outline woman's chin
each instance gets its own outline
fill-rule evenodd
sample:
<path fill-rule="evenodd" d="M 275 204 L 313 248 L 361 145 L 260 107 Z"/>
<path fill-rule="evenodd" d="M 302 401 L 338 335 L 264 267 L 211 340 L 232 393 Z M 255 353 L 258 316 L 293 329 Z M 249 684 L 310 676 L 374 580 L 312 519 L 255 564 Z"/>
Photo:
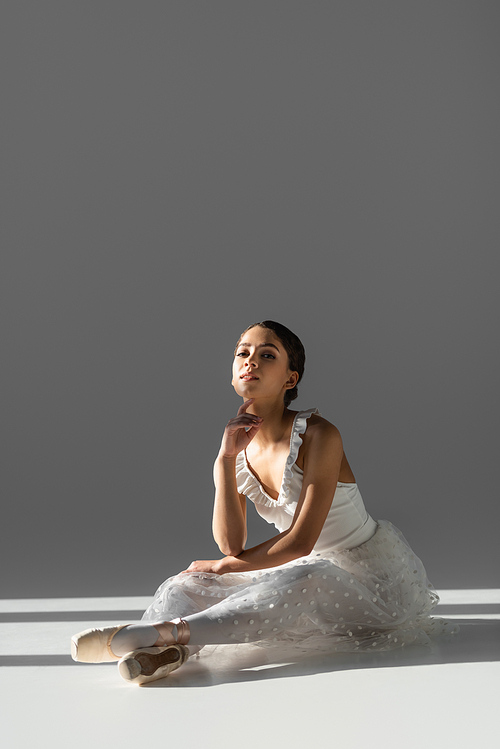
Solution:
<path fill-rule="evenodd" d="M 258 397 L 258 389 L 257 385 L 258 381 L 253 381 L 233 383 L 234 390 L 238 395 L 246 400 L 253 398 Z"/>

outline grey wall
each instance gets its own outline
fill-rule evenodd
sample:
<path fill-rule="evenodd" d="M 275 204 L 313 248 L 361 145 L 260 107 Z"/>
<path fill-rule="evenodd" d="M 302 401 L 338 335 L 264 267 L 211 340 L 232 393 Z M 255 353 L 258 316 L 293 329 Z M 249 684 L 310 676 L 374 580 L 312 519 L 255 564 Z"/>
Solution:
<path fill-rule="evenodd" d="M 439 587 L 498 587 L 498 344 L 499 8 L 496 2 L 260 2 L 142 2 L 9 2 L 2 5 L 3 236 L 0 304 L 2 308 L 2 597 L 146 594 L 193 559 L 217 557 L 211 536 L 212 466 L 224 425 L 241 403 L 230 387 L 232 348 L 242 329 L 255 320 L 273 317 L 291 327 L 304 341 L 309 358 L 297 408 L 316 407 L 338 427 L 370 513 L 400 525 Z M 253 526 L 253 542 L 270 532 Z"/>

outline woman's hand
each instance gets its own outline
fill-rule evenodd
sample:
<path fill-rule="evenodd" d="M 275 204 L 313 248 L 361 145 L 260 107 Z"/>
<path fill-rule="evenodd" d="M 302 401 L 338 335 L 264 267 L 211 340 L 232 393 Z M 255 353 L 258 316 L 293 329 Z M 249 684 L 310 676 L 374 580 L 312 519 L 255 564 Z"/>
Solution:
<path fill-rule="evenodd" d="M 180 574 L 189 573 L 205 573 L 220 574 L 220 564 L 223 560 L 201 560 L 193 561 L 188 568 Z"/>
<path fill-rule="evenodd" d="M 223 458 L 234 458 L 240 452 L 245 449 L 255 436 L 263 422 L 262 418 L 253 414 L 245 413 L 249 406 L 254 402 L 253 398 L 244 402 L 238 410 L 237 416 L 229 421 L 225 429 L 222 440 L 219 456 Z"/>

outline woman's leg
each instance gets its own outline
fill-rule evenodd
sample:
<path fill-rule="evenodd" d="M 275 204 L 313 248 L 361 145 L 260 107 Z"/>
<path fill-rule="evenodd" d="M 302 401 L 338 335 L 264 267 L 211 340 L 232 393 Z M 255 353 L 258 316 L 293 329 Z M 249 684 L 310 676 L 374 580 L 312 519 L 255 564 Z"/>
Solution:
<path fill-rule="evenodd" d="M 220 603 L 209 609 L 183 618 L 190 628 L 189 647 L 200 648 L 208 644 L 226 644 L 248 642 L 253 642 L 264 639 L 271 639 L 281 633 L 284 628 L 283 624 L 284 618 L 271 610 L 263 612 L 253 610 L 242 612 Z M 158 630 L 151 624 L 142 623 L 130 625 L 121 629 L 112 639 L 112 649 L 115 654 L 120 657 L 134 650 L 152 647 L 160 640 Z M 172 635 L 177 640 L 177 629 L 174 624 Z"/>
<path fill-rule="evenodd" d="M 214 609 L 215 613 L 210 617 L 205 618 L 202 614 L 227 600 L 234 590 L 241 592 L 246 584 L 224 584 L 219 575 L 181 574 L 170 578 L 162 584 L 156 593 L 153 601 L 146 611 L 140 624 L 131 624 L 118 631 L 113 637 L 112 651 L 120 657 L 136 649 L 152 647 L 160 643 L 161 638 L 154 624 L 181 618 L 191 624 L 194 629 L 195 635 L 191 632 L 190 651 L 195 652 L 206 644 L 220 642 L 220 627 L 213 625 L 223 615 L 220 609 Z M 176 627 L 171 634 L 176 637 Z M 235 641 L 228 637 L 227 642 Z"/>
<path fill-rule="evenodd" d="M 175 617 L 180 616 L 190 627 L 190 646 L 202 647 L 208 644 L 232 644 L 277 639 L 285 630 L 294 631 L 297 619 L 303 615 L 313 620 L 319 608 L 318 595 L 320 589 L 308 570 L 293 573 L 289 571 L 283 571 L 280 589 L 273 589 L 267 581 L 253 591 L 244 588 L 222 600 L 203 598 L 203 603 L 213 603 L 204 609 L 186 615 L 175 611 Z M 154 646 L 158 639 L 158 634 L 150 613 L 149 620 L 151 624 L 143 623 L 126 627 L 118 632 L 113 639 L 113 651 L 118 655 L 123 655 L 131 650 Z M 156 618 L 156 623 L 167 620 Z"/>
<path fill-rule="evenodd" d="M 294 639 L 304 635 L 305 630 L 323 629 L 324 615 L 333 614 L 333 621 L 327 627 L 330 631 L 337 620 L 342 631 L 348 622 L 358 618 L 357 608 L 367 603 L 358 601 L 362 594 L 355 596 L 349 574 L 323 560 L 284 568 L 257 576 L 249 582 L 234 581 L 228 576 L 176 576 L 163 584 L 141 623 L 122 627 L 114 634 L 109 646 L 117 658 L 135 650 L 162 644 L 162 640 L 154 624 L 173 621 L 179 617 L 189 625 L 191 632 L 189 643 L 191 648 L 200 648 L 208 644 L 232 644 L 279 639 L 283 636 Z M 338 574 L 332 589 L 331 577 L 335 570 Z M 176 639 L 176 632 L 172 626 L 172 639 Z"/>
<path fill-rule="evenodd" d="M 121 657 L 126 654 L 136 649 L 153 647 L 160 636 L 153 625 L 145 623 L 128 625 L 115 634 L 112 640 L 112 650 L 116 655 Z"/>

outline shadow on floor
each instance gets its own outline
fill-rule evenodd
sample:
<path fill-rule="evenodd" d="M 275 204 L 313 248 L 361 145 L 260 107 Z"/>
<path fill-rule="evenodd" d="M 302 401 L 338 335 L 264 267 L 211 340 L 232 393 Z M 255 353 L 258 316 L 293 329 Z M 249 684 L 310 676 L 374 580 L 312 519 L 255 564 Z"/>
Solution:
<path fill-rule="evenodd" d="M 0 623 L 49 622 L 73 621 L 78 622 L 87 622 L 91 623 L 97 620 L 122 621 L 137 622 L 141 621 L 143 610 L 128 610 L 61 611 L 15 612 L 0 612 Z M 500 604 L 488 604 L 482 605 L 474 604 L 466 605 L 462 604 L 458 606 L 439 606 L 432 615 L 445 617 L 449 614 L 467 615 L 494 614 L 500 619 Z"/>
<path fill-rule="evenodd" d="M 265 679 L 283 678 L 356 669 L 401 667 L 472 662 L 490 662 L 500 660 L 500 621 L 468 620 L 454 620 L 461 628 L 460 633 L 452 636 L 436 638 L 431 647 L 421 646 L 410 646 L 406 649 L 374 653 L 339 653 L 297 657 L 296 651 L 277 653 L 266 648 L 252 647 L 244 653 L 240 651 L 245 646 L 212 646 L 213 650 L 190 659 L 183 668 L 164 679 L 143 686 L 143 688 L 198 688 L 226 683 L 247 682 Z"/>
<path fill-rule="evenodd" d="M 0 623 L 49 622 L 53 621 L 56 622 L 68 621 L 83 622 L 87 621 L 91 623 L 97 620 L 122 621 L 137 622 L 141 620 L 143 610 L 98 610 L 94 611 L 59 611 L 17 612 L 4 612 L 0 613 Z"/>
<path fill-rule="evenodd" d="M 267 679 L 284 678 L 355 669 L 386 668 L 458 663 L 489 662 L 500 660 L 500 621 L 479 619 L 454 620 L 460 627 L 460 634 L 434 639 L 432 647 L 412 646 L 400 650 L 372 653 L 341 653 L 310 656 L 297 654 L 296 649 L 261 648 L 254 645 L 229 645 L 207 646 L 199 656 L 194 656 L 178 671 L 171 674 L 169 678 L 153 682 L 142 688 L 201 688 L 229 683 L 257 681 Z M 54 666 L 95 667 L 94 664 L 76 664 L 69 655 L 16 655 L 0 657 L 0 666 Z M 100 666 L 117 667 L 114 663 L 100 664 Z"/>

